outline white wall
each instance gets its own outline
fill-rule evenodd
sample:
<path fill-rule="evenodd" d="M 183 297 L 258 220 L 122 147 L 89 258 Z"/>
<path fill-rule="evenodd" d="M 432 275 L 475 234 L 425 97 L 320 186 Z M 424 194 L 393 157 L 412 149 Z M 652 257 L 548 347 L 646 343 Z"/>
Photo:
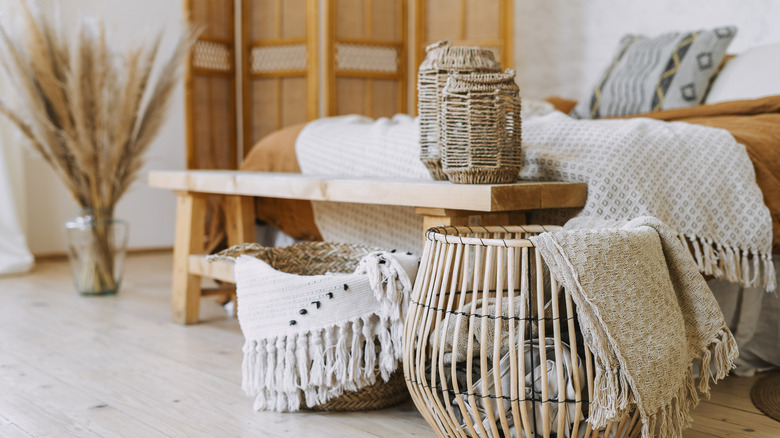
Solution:
<path fill-rule="evenodd" d="M 167 120 L 148 152 L 147 163 L 138 180 L 117 206 L 116 216 L 128 221 L 130 225 L 130 236 L 129 247 L 134 248 L 172 247 L 175 215 L 175 196 L 168 191 L 148 188 L 146 184 L 146 173 L 153 169 L 183 169 L 185 165 L 185 134 L 183 93 L 181 84 L 172 98 Z M 103 16 L 110 34 L 110 40 L 122 45 L 132 42 L 147 40 L 159 29 L 164 28 L 166 33 L 160 53 L 169 54 L 183 23 L 182 3 L 178 0 L 52 0 L 40 0 L 41 6 L 58 4 L 62 9 L 63 20 L 76 24 L 81 13 Z M 78 206 L 43 160 L 28 152 L 25 162 L 25 186 L 27 202 L 28 239 L 31 250 L 36 254 L 65 253 L 63 224 L 78 213 Z"/>
<path fill-rule="evenodd" d="M 520 0 L 515 0 L 515 62 L 522 96 L 540 98 L 554 95 L 575 98 L 594 84 L 613 55 L 620 37 L 629 32 L 653 36 L 666 32 L 704 29 L 725 25 L 734 25 L 738 27 L 737 35 L 730 45 L 729 53 L 738 53 L 750 47 L 780 42 L 780 1 L 774 0 Z"/>

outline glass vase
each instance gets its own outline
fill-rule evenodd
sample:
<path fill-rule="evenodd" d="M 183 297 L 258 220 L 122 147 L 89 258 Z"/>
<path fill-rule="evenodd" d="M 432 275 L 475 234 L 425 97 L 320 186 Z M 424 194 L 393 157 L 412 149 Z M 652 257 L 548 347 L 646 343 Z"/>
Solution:
<path fill-rule="evenodd" d="M 67 248 L 69 260 L 75 286 L 80 294 L 93 296 L 110 295 L 115 295 L 120 286 L 126 252 L 129 226 L 125 221 L 113 218 L 113 211 L 103 211 L 96 214 L 91 210 L 83 210 L 78 217 L 67 222 L 65 226 Z"/>

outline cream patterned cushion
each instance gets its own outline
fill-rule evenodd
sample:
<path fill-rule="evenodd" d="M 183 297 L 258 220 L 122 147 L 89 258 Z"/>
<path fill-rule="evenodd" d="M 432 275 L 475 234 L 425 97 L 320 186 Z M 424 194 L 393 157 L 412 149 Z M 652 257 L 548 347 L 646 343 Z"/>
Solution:
<path fill-rule="evenodd" d="M 636 35 L 626 35 L 621 39 L 617 53 L 593 88 L 578 104 L 570 114 L 575 117 L 585 119 L 630 115 L 661 110 L 699 105 L 703 101 L 711 77 L 715 74 L 736 31 L 736 27 L 723 27 L 710 30 L 668 33 L 652 38 Z"/>

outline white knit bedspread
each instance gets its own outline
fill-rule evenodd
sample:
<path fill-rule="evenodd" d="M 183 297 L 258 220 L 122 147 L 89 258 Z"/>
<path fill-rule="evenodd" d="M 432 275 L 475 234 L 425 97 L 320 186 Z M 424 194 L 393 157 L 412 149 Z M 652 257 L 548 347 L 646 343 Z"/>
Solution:
<path fill-rule="evenodd" d="M 772 229 L 770 216 L 745 149 L 725 130 L 677 122 L 666 122 L 642 118 L 623 120 L 575 120 L 562 113 L 550 110 L 523 113 L 524 166 L 519 174 L 522 179 L 579 182 L 588 183 L 588 199 L 579 216 L 596 216 L 605 219 L 626 220 L 641 216 L 655 216 L 688 239 L 699 269 L 716 277 L 772 290 L 776 281 L 771 260 Z M 431 179 L 419 158 L 418 128 L 416 120 L 404 115 L 398 115 L 391 119 L 371 119 L 359 116 L 347 116 L 321 119 L 308 124 L 298 137 L 296 151 L 303 174 Z M 351 204 L 313 203 L 316 222 L 325 240 L 342 241 L 420 252 L 422 240 L 422 221 L 408 208 L 362 206 Z"/>

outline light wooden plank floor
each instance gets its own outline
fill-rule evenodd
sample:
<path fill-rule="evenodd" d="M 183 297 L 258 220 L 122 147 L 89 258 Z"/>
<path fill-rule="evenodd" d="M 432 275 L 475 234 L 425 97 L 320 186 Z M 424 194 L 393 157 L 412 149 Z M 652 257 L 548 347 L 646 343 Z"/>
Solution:
<path fill-rule="evenodd" d="M 171 255 L 165 252 L 129 256 L 124 283 L 118 297 L 82 298 L 74 292 L 66 262 L 54 260 L 40 262 L 31 275 L 0 278 L 0 437 L 52 436 L 103 437 L 237 437 L 241 436 L 358 437 L 435 436 L 411 404 L 369 413 L 302 413 L 290 414 L 256 413 L 240 389 L 241 346 L 243 339 L 236 320 L 228 318 L 213 297 L 202 299 L 202 323 L 186 327 L 171 323 L 169 306 Z M 754 379 L 731 377 L 715 387 L 713 396 L 695 411 L 695 426 L 684 437 L 780 437 L 780 424 L 756 411 L 749 399 L 749 390 Z"/>

